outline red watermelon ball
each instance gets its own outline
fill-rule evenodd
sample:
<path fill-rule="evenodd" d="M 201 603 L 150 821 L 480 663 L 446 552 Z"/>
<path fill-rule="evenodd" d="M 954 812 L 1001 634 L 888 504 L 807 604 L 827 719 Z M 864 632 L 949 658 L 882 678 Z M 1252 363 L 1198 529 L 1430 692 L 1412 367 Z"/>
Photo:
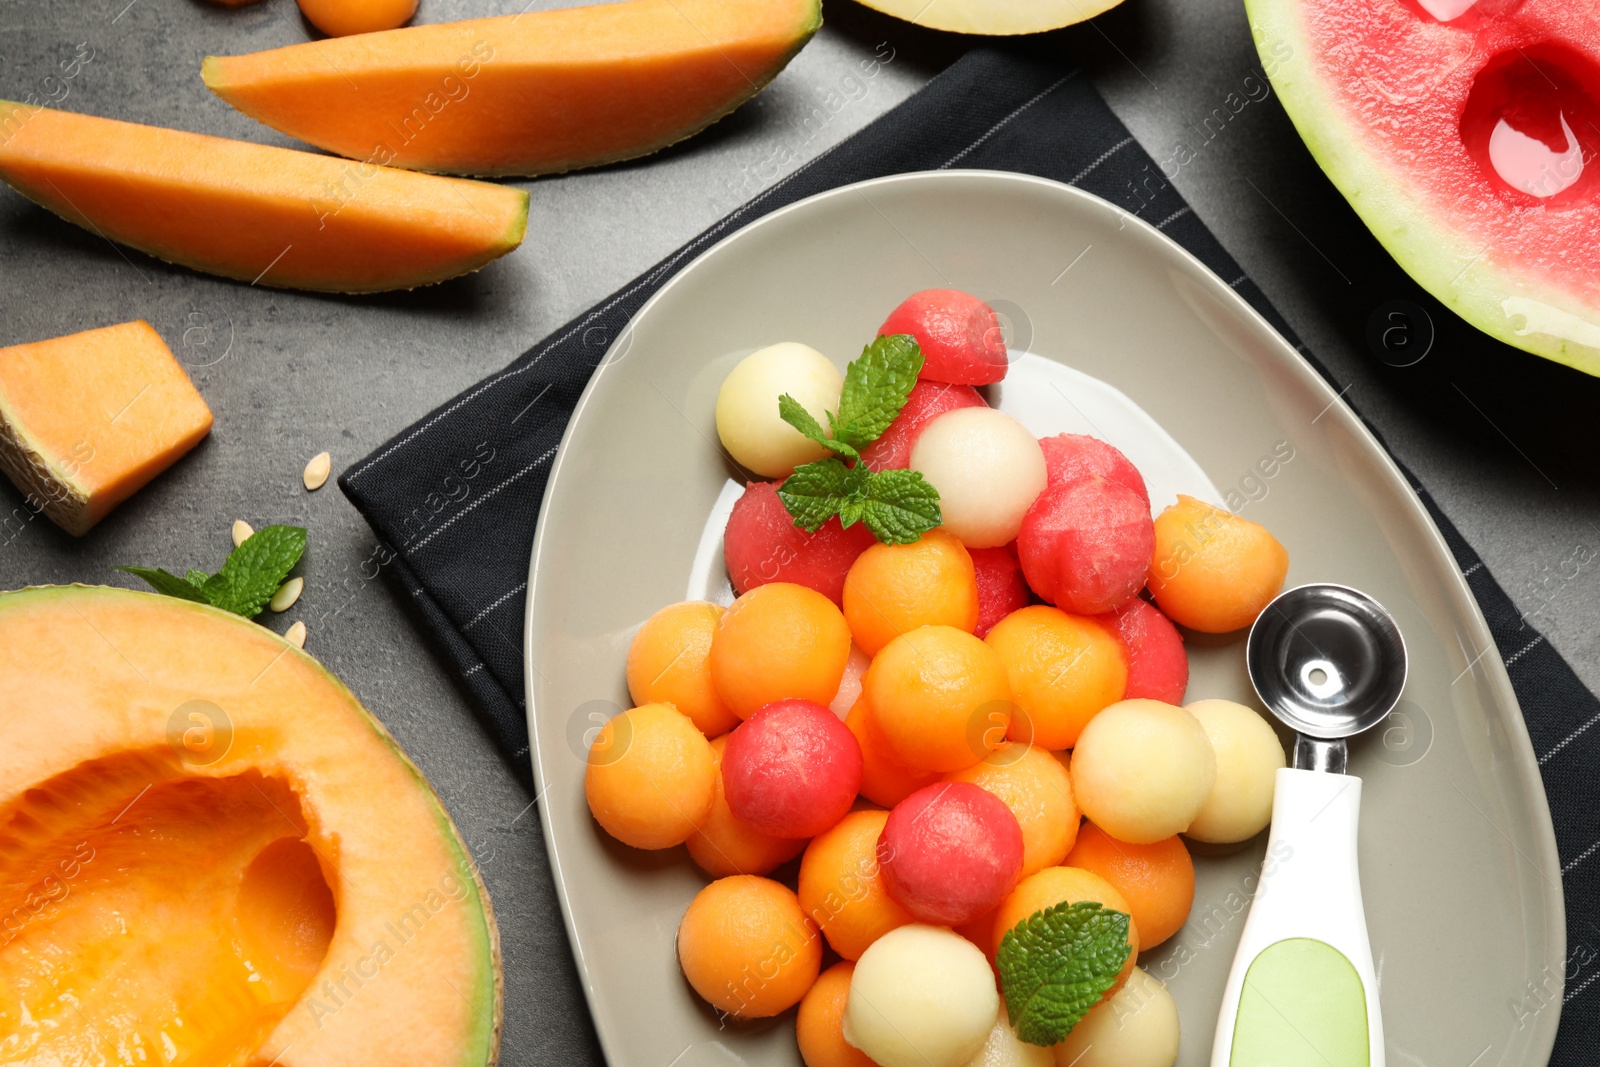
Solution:
<path fill-rule="evenodd" d="M 1039 440 L 1046 459 L 1048 485 L 1060 484 L 1093 474 L 1124 485 L 1133 490 L 1149 505 L 1148 491 L 1142 475 L 1121 451 L 1103 440 L 1087 435 L 1062 433 Z"/>
<path fill-rule="evenodd" d="M 802 699 L 788 699 L 765 704 L 729 734 L 721 761 L 724 795 L 732 815 L 762 833 L 781 838 L 810 838 L 834 826 L 850 809 L 860 788 L 863 763 L 861 749 L 852 731 L 827 707 Z"/>
<path fill-rule="evenodd" d="M 863 461 L 873 471 L 908 468 L 913 447 L 923 428 L 939 415 L 962 408 L 987 406 L 982 396 L 970 386 L 919 379 L 913 386 L 901 411 L 881 435 L 862 452 Z"/>
<path fill-rule="evenodd" d="M 974 633 L 981 638 L 1002 618 L 1029 603 L 1030 591 L 1023 576 L 1014 541 L 1006 545 L 990 548 L 968 549 L 976 574 L 979 609 L 979 617 Z"/>
<path fill-rule="evenodd" d="M 1040 597 L 1067 612 L 1093 616 L 1113 611 L 1134 598 L 1145 584 L 1154 551 L 1154 527 L 1147 504 L 1131 488 L 1097 475 L 1091 475 L 1045 489 L 1024 517 L 1017 541 L 1019 557 L 1027 582 Z"/>
<path fill-rule="evenodd" d="M 919 377 L 930 380 L 968 385 L 990 384 L 1003 380 L 1009 366 L 1003 333 L 997 315 L 988 304 L 967 293 L 951 289 L 927 289 L 911 295 L 892 312 L 880 328 L 879 335 L 910 334 L 917 342 L 925 359 Z"/>
<path fill-rule="evenodd" d="M 802 585 L 824 594 L 840 606 L 845 578 L 856 557 L 876 541 L 871 532 L 861 522 L 845 530 L 836 516 L 810 535 L 798 527 L 778 496 L 775 482 L 750 482 L 732 510 L 724 535 L 724 560 L 736 595 L 758 586 L 779 581 Z"/>
<path fill-rule="evenodd" d="M 1182 638 L 1176 626 L 1156 608 L 1141 598 L 1135 597 L 1113 613 L 1102 616 L 1101 621 L 1117 632 L 1129 651 L 1129 667 L 1124 699 L 1146 698 L 1182 706 L 1188 682 L 1189 666 Z"/>
<path fill-rule="evenodd" d="M 889 894 L 920 922 L 955 927 L 972 921 L 996 908 L 1012 890 L 1022 867 L 1023 841 L 1020 825 L 1008 806 L 988 791 L 968 782 L 940 782 L 915 791 L 892 809 L 877 842 L 879 868 Z"/>

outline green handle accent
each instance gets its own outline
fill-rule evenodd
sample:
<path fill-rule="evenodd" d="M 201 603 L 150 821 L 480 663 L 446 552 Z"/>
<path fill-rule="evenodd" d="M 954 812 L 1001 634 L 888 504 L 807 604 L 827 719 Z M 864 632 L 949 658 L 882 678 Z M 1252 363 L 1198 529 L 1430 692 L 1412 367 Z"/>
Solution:
<path fill-rule="evenodd" d="M 1260 953 L 1250 965 L 1241 990 L 1229 1067 L 1369 1067 L 1369 1034 L 1364 989 L 1357 971 L 1344 955 L 1326 943 L 1314 939 L 1296 938 L 1276 942 Z"/>

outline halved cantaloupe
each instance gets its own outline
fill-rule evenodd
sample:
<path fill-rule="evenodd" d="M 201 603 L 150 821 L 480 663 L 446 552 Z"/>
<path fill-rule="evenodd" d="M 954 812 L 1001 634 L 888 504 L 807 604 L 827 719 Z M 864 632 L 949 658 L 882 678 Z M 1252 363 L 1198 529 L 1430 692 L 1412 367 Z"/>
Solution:
<path fill-rule="evenodd" d="M 471 272 L 518 246 L 526 231 L 527 193 L 493 184 L 430 176 L 292 150 L 0 101 L 0 180 L 69 221 L 170 262 L 260 285 L 352 293 L 414 288 Z"/>
<path fill-rule="evenodd" d="M 645 155 L 698 132 L 760 91 L 811 37 L 821 23 L 820 0 L 624 0 L 618 3 L 422 26 L 307 43 L 243 56 L 206 58 L 202 76 L 211 89 L 237 109 L 282 132 L 351 158 L 442 173 L 505 176 L 558 172 Z"/>
<path fill-rule="evenodd" d="M 0 468 L 27 497 L 28 505 L 74 535 L 82 535 L 116 506 L 194 447 L 212 428 L 212 414 L 163 340 L 147 322 L 135 321 L 38 342 L 0 348 Z"/>
<path fill-rule="evenodd" d="M 0 1060 L 9 1063 L 149 1062 L 202 1067 L 350 1067 L 482 1067 L 496 1058 L 502 1012 L 497 932 L 485 891 L 453 825 L 418 770 L 350 692 L 313 660 L 266 629 L 208 606 L 120 588 L 38 587 L 0 595 Z"/>
<path fill-rule="evenodd" d="M 1116 6 L 1122 0 L 860 0 L 864 5 L 922 27 L 952 32 L 986 35 L 1017 35 L 1043 32 L 1082 22 Z"/>

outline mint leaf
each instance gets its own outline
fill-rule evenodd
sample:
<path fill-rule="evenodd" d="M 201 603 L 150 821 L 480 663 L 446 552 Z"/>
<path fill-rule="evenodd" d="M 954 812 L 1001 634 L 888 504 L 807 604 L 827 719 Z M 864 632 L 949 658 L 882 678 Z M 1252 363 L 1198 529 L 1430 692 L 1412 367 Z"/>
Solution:
<path fill-rule="evenodd" d="M 1005 934 L 995 956 L 1009 1017 L 1021 1041 L 1047 1047 L 1060 1042 L 1113 985 L 1132 949 L 1128 939 L 1130 916 L 1090 900 L 1073 903 L 1063 902 L 1035 913 Z"/>
<path fill-rule="evenodd" d="M 198 603 L 208 603 L 207 597 L 190 580 L 170 573 L 160 568 L 149 568 L 130 566 L 120 566 L 112 568 L 140 577 L 159 593 Z"/>
<path fill-rule="evenodd" d="M 840 512 L 852 499 L 864 496 L 867 471 L 863 466 L 849 467 L 837 458 L 828 458 L 801 466 L 781 484 L 778 495 L 797 525 L 813 534 L 829 519 Z"/>
<path fill-rule="evenodd" d="M 916 342 L 909 334 L 876 337 L 849 366 L 845 375 L 837 417 L 830 417 L 836 438 L 859 450 L 878 438 L 901 411 L 923 365 L 923 357 Z"/>
<path fill-rule="evenodd" d="M 792 427 L 808 438 L 847 458 L 854 460 L 860 458 L 857 450 L 846 443 L 835 440 L 827 434 L 808 410 L 790 395 L 786 393 L 779 397 L 779 416 Z M 834 420 L 833 412 L 827 412 L 831 424 Z"/>
<path fill-rule="evenodd" d="M 860 516 L 881 543 L 902 544 L 915 542 L 924 533 L 940 525 L 942 521 L 937 490 L 925 480 L 920 472 L 904 469 L 894 469 L 873 473 L 868 482 Z"/>
<path fill-rule="evenodd" d="M 203 587 L 210 576 L 205 572 L 195 569 L 189 569 L 186 574 L 186 580 L 190 583 L 198 588 Z"/>
<path fill-rule="evenodd" d="M 302 556 L 306 546 L 306 529 L 294 526 L 274 525 L 260 529 L 231 552 L 218 575 L 207 581 L 205 591 L 215 605 L 248 618 L 258 615 Z M 220 587 L 213 594 L 213 583 Z"/>

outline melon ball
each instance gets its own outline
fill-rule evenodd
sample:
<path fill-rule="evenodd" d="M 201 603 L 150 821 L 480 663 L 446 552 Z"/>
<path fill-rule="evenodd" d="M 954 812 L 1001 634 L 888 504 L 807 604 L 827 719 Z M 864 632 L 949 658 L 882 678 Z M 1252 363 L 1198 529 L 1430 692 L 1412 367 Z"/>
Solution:
<path fill-rule="evenodd" d="M 734 503 L 724 534 L 724 561 L 735 593 L 741 595 L 761 585 L 778 582 L 798 584 L 822 593 L 837 605 L 841 604 L 846 573 L 860 554 L 878 541 L 864 523 L 844 529 L 836 516 L 810 534 L 798 527 L 778 496 L 775 482 L 749 482 L 743 495 Z"/>
<path fill-rule="evenodd" d="M 769 1018 L 799 1003 L 819 975 L 823 949 L 816 927 L 802 911 L 796 894 L 782 884 L 762 877 L 737 875 L 714 880 L 696 895 L 681 920 L 677 936 L 677 953 L 683 973 L 696 992 L 719 1012 L 740 1019 Z"/>
<path fill-rule="evenodd" d="M 935 381 L 973 385 L 1001 382 L 1007 372 L 1009 359 L 1003 331 L 995 311 L 985 302 L 967 292 L 951 289 L 929 289 L 912 294 L 892 311 L 879 330 L 879 335 L 909 334 L 916 340 L 925 359 L 919 377 Z"/>
<path fill-rule="evenodd" d="M 715 800 L 717 761 L 711 745 L 692 720 L 669 704 L 658 703 L 639 706 L 613 717 L 598 732 L 588 753 L 584 792 L 593 816 L 611 836 L 637 849 L 662 849 L 685 842 L 707 817 Z"/>
<path fill-rule="evenodd" d="M 1285 752 L 1273 728 L 1264 717 L 1245 705 L 1222 699 L 1198 700 L 1186 708 L 1200 723 L 1209 738 L 1216 757 L 1216 778 L 1208 798 L 1186 831 L 1191 838 L 1208 843 L 1223 844 L 1239 842 L 1255 836 L 1270 823 L 1277 771 L 1286 765 Z"/>
<path fill-rule="evenodd" d="M 845 959 L 822 972 L 800 1003 L 795 1020 L 797 1043 L 804 1067 L 874 1067 L 871 1060 L 844 1040 L 842 1028 L 854 966 L 853 962 Z"/>
<path fill-rule="evenodd" d="M 1020 562 L 1030 587 L 1044 599 L 1074 614 L 1093 615 L 1113 611 L 1134 598 L 1147 581 L 1157 540 L 1147 503 L 1126 486 L 1095 474 L 1044 489 L 1026 513 L 1017 539 Z"/>
<path fill-rule="evenodd" d="M 1014 542 L 1003 546 L 968 550 L 974 569 L 978 594 L 979 614 L 974 634 L 981 638 L 986 636 L 990 629 L 1006 616 L 1030 603 L 1030 591 L 1023 576 Z"/>
<path fill-rule="evenodd" d="M 1021 1040 L 1012 1027 L 1003 1003 L 999 1016 L 984 1045 L 966 1067 L 1054 1067 L 1056 1061 L 1050 1048 L 1030 1044 Z"/>
<path fill-rule="evenodd" d="M 1064 433 L 1040 439 L 1040 445 L 1046 459 L 1049 485 L 1063 484 L 1091 474 L 1122 484 L 1136 492 L 1149 508 L 1148 490 L 1141 474 L 1122 452 L 1108 443 L 1092 436 Z"/>
<path fill-rule="evenodd" d="M 1206 731 L 1197 718 L 1182 708 L 1147 699 L 1131 699 L 1110 705 L 1089 721 L 1078 738 L 1070 765 L 1075 799 L 1085 815 L 1114 838 L 1137 844 L 1150 844 L 1186 830 L 1205 805 L 1217 776 L 1217 760 Z"/>
<path fill-rule="evenodd" d="M 1037 440 L 1012 417 L 994 409 L 970 407 L 948 412 L 931 421 L 923 430 L 911 452 L 911 466 L 938 490 L 944 527 L 970 548 L 998 547 L 1016 539 L 1025 514 L 1046 485 L 1046 464 Z"/>
<path fill-rule="evenodd" d="M 861 452 L 863 461 L 873 471 L 908 468 L 913 447 L 923 428 L 932 420 L 945 412 L 962 408 L 988 406 L 982 396 L 971 386 L 919 379 L 912 387 L 900 412 L 881 435 Z"/>
<path fill-rule="evenodd" d="M 766 704 L 729 735 L 721 766 L 725 798 L 733 817 L 763 833 L 782 838 L 810 838 L 835 825 L 849 810 L 861 785 L 862 755 L 854 735 L 829 708 L 805 700 L 791 699 Z"/>
<path fill-rule="evenodd" d="M 1153 525 L 1154 548 L 1148 587 L 1162 611 L 1176 623 L 1205 633 L 1226 633 L 1248 627 L 1283 587 L 1289 563 L 1288 551 L 1264 527 L 1195 498 L 1179 494 L 1178 502 L 1164 510 Z"/>
<path fill-rule="evenodd" d="M 838 409 L 843 381 L 842 373 L 821 353 L 801 343 L 783 342 L 763 348 L 742 360 L 723 381 L 716 404 L 716 427 L 723 445 L 738 463 L 766 478 L 784 478 L 797 466 L 826 456 L 828 451 L 787 424 L 779 415 L 779 397 L 788 393 L 826 427 L 826 411 Z"/>
<path fill-rule="evenodd" d="M 1073 1029 L 1064 1041 L 1053 1047 L 1057 1067 L 1173 1067 L 1178 1056 L 1180 1033 L 1179 1016 L 1174 1000 L 1164 985 L 1142 969 L 1136 967 L 1121 990 L 1092 1009 Z"/>
<path fill-rule="evenodd" d="M 883 1067 L 962 1067 L 984 1046 L 999 1014 L 1000 1002 L 995 980 L 986 957 L 975 945 L 946 928 L 912 923 L 884 934 L 863 953 L 852 976 L 843 1029 L 845 1040 Z"/>
<path fill-rule="evenodd" d="M 1128 673 L 1124 697 L 1129 698 L 1148 698 L 1181 705 L 1187 688 L 1189 667 L 1182 636 L 1170 620 L 1143 599 L 1136 597 L 1120 608 L 1099 618 L 1121 638 L 1128 651 Z"/>
<path fill-rule="evenodd" d="M 1003 801 L 983 788 L 964 780 L 930 785 L 911 794 L 891 811 L 876 845 L 879 864 L 888 893 L 919 921 L 950 926 L 964 925 L 998 906 L 1014 887 L 1023 865 L 1024 838 L 1018 821 Z"/>

